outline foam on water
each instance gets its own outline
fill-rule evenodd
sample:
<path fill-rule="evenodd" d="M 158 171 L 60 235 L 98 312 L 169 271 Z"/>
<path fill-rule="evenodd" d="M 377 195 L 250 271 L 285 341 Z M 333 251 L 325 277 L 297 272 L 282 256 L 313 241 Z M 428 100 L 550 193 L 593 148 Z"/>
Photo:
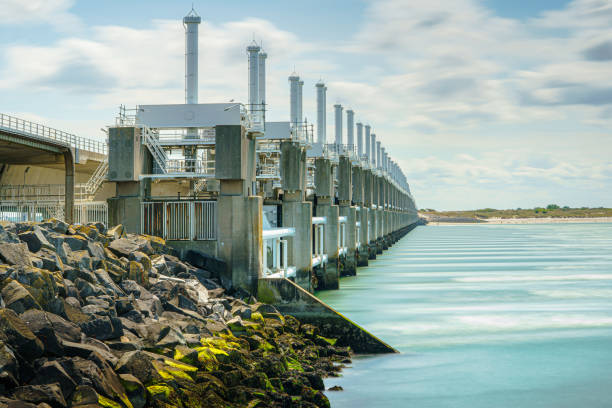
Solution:
<path fill-rule="evenodd" d="M 400 350 L 402 354 L 393 356 L 358 358 L 342 378 L 326 380 L 326 386 L 341 385 L 346 391 L 328 394 L 333 406 L 344 407 L 526 407 L 612 407 L 612 378 L 609 374 L 612 356 L 612 224 L 539 224 L 535 225 L 480 225 L 419 227 L 367 267 L 358 269 L 358 276 L 342 279 L 341 290 L 317 294 L 340 311 Z"/>

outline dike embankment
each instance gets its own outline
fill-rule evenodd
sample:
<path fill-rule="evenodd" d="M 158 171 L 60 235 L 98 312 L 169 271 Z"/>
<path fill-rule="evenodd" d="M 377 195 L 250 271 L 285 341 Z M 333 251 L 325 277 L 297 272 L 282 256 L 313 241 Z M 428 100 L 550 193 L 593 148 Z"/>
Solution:
<path fill-rule="evenodd" d="M 107 231 L 102 224 L 79 226 L 51 220 L 41 223 L 0 223 L 0 407 L 96 407 L 123 408 L 162 407 L 328 407 L 329 402 L 324 394 L 323 376 L 336 376 L 344 364 L 350 363 L 350 327 L 343 339 L 335 340 L 325 335 L 331 332 L 321 320 L 298 319 L 285 313 L 280 301 L 277 307 L 262 302 L 245 292 L 228 293 L 221 286 L 215 272 L 219 261 L 196 255 L 182 259 L 160 238 L 126 234 L 120 226 Z M 287 296 L 285 286 L 294 292 L 290 300 L 313 302 L 312 296 L 291 283 L 274 284 L 283 300 Z M 318 305 L 320 311 L 331 316 L 334 312 Z M 363 334 L 365 344 L 374 341 Z"/>

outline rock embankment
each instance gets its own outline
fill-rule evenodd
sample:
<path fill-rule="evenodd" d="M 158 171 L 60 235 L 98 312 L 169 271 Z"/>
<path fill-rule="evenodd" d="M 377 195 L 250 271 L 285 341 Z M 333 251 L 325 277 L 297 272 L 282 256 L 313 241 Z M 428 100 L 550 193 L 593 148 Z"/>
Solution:
<path fill-rule="evenodd" d="M 113 408 L 172 407 L 327 407 L 329 403 L 325 395 L 322 377 L 336 374 L 344 363 L 350 362 L 349 349 L 334 346 L 335 341 L 319 335 L 317 327 L 304 324 L 245 293 L 226 293 L 212 270 L 219 261 L 192 255 L 191 264 L 183 261 L 160 238 L 126 234 L 120 226 L 107 231 L 101 223 L 81 226 L 51 220 L 41 223 L 0 223 L 0 407 L 106 407 Z"/>

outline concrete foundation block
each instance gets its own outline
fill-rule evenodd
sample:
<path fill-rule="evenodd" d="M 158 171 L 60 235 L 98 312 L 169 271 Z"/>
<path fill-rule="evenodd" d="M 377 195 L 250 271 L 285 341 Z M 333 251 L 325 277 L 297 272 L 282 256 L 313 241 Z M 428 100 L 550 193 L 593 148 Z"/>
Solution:
<path fill-rule="evenodd" d="M 357 264 L 357 266 L 361 267 L 362 266 L 368 266 L 369 252 L 368 246 L 366 245 L 361 245 L 357 252 L 356 258 Z"/>
<path fill-rule="evenodd" d="M 296 267 L 296 275 L 295 282 L 301 287 L 310 292 L 314 291 L 314 286 L 312 282 L 312 203 L 299 201 L 286 201 L 282 203 L 282 227 L 290 227 L 295 228 L 295 236 L 287 238 L 288 244 L 288 263 Z"/>

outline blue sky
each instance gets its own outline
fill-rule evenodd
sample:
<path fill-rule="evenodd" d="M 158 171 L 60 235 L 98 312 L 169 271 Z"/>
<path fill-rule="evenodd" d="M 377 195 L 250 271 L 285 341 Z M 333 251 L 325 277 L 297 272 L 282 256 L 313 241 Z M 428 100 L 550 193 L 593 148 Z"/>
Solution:
<path fill-rule="evenodd" d="M 368 123 L 404 169 L 420 208 L 452 209 L 530 207 L 552 203 L 574 206 L 612 206 L 612 3 L 605 0 L 539 1 L 473 0 L 399 0 L 309 1 L 298 7 L 294 2 L 233 0 L 221 2 L 195 1 L 195 8 L 203 18 L 200 34 L 200 102 L 246 100 L 246 46 L 255 34 L 268 53 L 268 117 L 273 120 L 288 119 L 288 76 L 294 68 L 304 80 L 304 115 L 314 120 L 314 84 L 320 77 L 328 83 L 328 139 L 334 122 L 330 106 L 337 101 L 356 110 L 356 120 Z M 0 0 L 0 112 L 40 121 L 85 136 L 103 138 L 100 128 L 113 122 L 119 104 L 179 103 L 183 101 L 183 30 L 180 19 L 191 7 L 191 1 L 144 1 Z"/>

